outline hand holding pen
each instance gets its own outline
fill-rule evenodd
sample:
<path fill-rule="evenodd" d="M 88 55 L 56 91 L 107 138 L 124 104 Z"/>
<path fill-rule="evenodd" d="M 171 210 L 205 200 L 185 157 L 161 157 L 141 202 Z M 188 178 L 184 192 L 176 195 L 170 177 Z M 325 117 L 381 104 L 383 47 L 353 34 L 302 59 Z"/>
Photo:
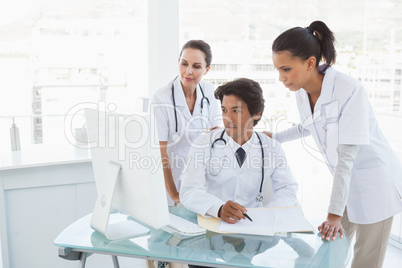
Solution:
<path fill-rule="evenodd" d="M 252 221 L 250 217 L 246 214 L 248 210 L 239 204 L 229 200 L 221 207 L 218 213 L 218 217 L 227 222 L 233 224 L 242 219 L 247 220 L 245 219 Z"/>

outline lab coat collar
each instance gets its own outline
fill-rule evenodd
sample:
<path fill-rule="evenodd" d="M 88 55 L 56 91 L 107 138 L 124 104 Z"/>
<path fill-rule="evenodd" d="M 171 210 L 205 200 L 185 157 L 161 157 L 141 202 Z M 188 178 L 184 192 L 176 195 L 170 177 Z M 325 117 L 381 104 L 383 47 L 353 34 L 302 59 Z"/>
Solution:
<path fill-rule="evenodd" d="M 242 147 L 245 151 L 248 154 L 251 147 L 259 146 L 259 142 L 255 132 L 254 130 L 253 133 L 249 140 L 244 144 L 242 145 L 240 145 L 236 142 L 229 136 L 228 136 L 226 132 L 225 133 L 224 137 L 227 141 L 228 146 L 226 146 L 226 147 L 231 149 L 231 153 L 234 154 L 239 147 Z"/>
<path fill-rule="evenodd" d="M 227 153 L 230 154 L 234 154 L 239 147 L 241 147 L 238 143 L 233 140 L 233 138 L 232 138 L 225 132 L 226 137 L 225 138 L 227 141 L 228 146 L 226 147 L 228 148 Z"/>
<path fill-rule="evenodd" d="M 306 120 L 307 118 L 311 118 L 312 116 L 310 105 L 309 101 L 308 94 L 304 89 L 300 89 L 297 93 L 300 97 L 300 101 L 301 103 L 300 108 L 301 106 L 301 112 L 303 116 L 303 120 Z"/>
<path fill-rule="evenodd" d="M 201 104 L 202 94 L 199 85 L 197 85 L 197 89 L 196 98 L 194 109 L 192 114 L 191 114 L 186 102 L 183 89 L 179 78 L 177 78 L 174 83 L 174 93 L 176 103 L 176 107 L 181 107 L 180 109 L 183 113 L 184 116 L 186 120 L 190 120 L 191 116 L 201 114 L 201 110 L 200 106 Z"/>
<path fill-rule="evenodd" d="M 202 81 L 197 85 L 196 92 L 196 99 L 195 106 L 193 111 L 193 115 L 198 114 L 196 115 L 201 114 L 201 102 L 203 95 L 201 91 L 200 84 L 201 86 Z M 210 107 L 206 106 L 208 107 L 204 107 L 204 109 L 208 109 Z M 203 86 L 204 93 L 205 95 L 205 91 Z"/>
<path fill-rule="evenodd" d="M 232 148 L 233 144 L 237 144 L 236 150 L 239 146 L 231 137 L 227 135 L 226 131 L 225 131 L 223 136 L 222 137 L 226 142 L 224 147 L 222 149 L 225 156 L 228 157 L 231 162 L 234 161 L 235 161 L 235 156 L 232 150 Z M 224 129 L 220 129 L 216 131 L 216 134 L 212 140 L 218 139 L 220 137 L 223 130 Z M 212 147 L 212 144 L 211 145 Z"/>
<path fill-rule="evenodd" d="M 187 107 L 187 104 L 185 99 L 184 92 L 179 78 L 178 76 L 174 82 L 174 94 L 175 98 L 176 106 L 182 106 Z M 200 106 L 202 95 L 199 84 L 196 89 L 197 90 L 196 95 L 196 101 L 195 105 L 198 106 Z M 205 95 L 205 90 L 204 93 Z"/>
<path fill-rule="evenodd" d="M 175 102 L 177 107 L 182 106 L 182 107 L 187 105 L 184 94 L 183 89 L 181 84 L 180 79 L 181 78 L 177 77 L 174 82 L 174 90 Z"/>
<path fill-rule="evenodd" d="M 314 114 L 312 114 L 309 100 L 308 94 L 304 89 L 300 89 L 298 93 L 300 95 L 302 103 L 301 106 L 301 111 L 303 115 L 306 125 L 310 124 L 314 121 L 319 120 L 321 116 L 321 109 L 322 105 L 329 104 L 332 100 L 333 92 L 333 88 L 336 71 L 332 67 L 328 67 L 325 72 L 320 95 L 314 108 Z"/>
<path fill-rule="evenodd" d="M 321 92 L 320 96 L 316 104 L 317 109 L 321 109 L 321 105 L 330 103 L 332 100 L 334 84 L 334 81 L 336 72 L 332 67 L 328 67 L 325 72 L 325 73 L 322 85 Z"/>

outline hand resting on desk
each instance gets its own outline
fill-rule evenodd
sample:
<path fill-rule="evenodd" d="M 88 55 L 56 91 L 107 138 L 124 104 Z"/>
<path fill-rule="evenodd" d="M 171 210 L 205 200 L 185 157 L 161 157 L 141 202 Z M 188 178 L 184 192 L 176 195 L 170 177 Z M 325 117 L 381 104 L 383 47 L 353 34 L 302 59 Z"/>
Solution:
<path fill-rule="evenodd" d="M 321 224 L 318 228 L 318 229 L 322 236 L 322 239 L 326 239 L 328 241 L 333 240 L 334 241 L 339 231 L 340 237 L 341 238 L 343 238 L 343 234 L 344 235 L 341 223 L 341 216 L 336 215 L 334 214 L 328 213 L 328 216 L 326 221 Z"/>

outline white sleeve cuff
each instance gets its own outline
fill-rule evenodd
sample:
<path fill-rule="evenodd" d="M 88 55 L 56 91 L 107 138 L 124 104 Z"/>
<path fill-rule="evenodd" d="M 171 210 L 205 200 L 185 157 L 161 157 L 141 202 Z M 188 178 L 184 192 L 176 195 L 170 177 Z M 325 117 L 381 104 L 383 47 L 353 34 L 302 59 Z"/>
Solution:
<path fill-rule="evenodd" d="M 209 209 L 208 209 L 206 214 L 210 216 L 212 216 L 218 218 L 218 214 L 220 207 L 224 205 L 224 203 L 221 204 L 220 202 L 219 204 L 215 204 L 214 206 Z"/>

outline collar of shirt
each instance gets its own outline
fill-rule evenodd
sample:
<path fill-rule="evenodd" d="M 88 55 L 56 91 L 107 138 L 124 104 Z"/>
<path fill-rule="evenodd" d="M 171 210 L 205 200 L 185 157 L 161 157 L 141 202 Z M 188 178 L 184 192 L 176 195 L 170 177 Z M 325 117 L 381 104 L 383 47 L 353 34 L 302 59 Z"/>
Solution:
<path fill-rule="evenodd" d="M 312 114 L 309 101 L 308 94 L 304 89 L 297 92 L 298 95 L 299 93 L 303 101 L 302 106 L 302 113 L 304 114 L 304 118 L 312 118 L 314 122 L 318 116 L 319 119 L 321 110 L 321 106 L 331 102 L 333 93 L 334 81 L 336 75 L 336 71 L 332 67 L 328 67 L 325 71 L 325 74 L 323 80 L 321 92 L 319 98 L 318 98 L 314 108 L 314 114 Z M 321 68 L 324 66 L 322 65 L 319 67 Z"/>
<path fill-rule="evenodd" d="M 196 116 L 201 115 L 201 107 L 200 109 L 201 104 L 202 94 L 200 89 L 200 85 L 197 85 L 196 90 L 196 99 L 194 109 L 192 114 L 191 114 L 187 104 L 182 86 L 179 78 L 177 78 L 174 82 L 174 93 L 176 106 L 182 113 L 178 112 L 178 116 L 183 115 L 185 120 L 189 120 L 193 117 Z"/>
<path fill-rule="evenodd" d="M 314 111 L 319 110 L 323 107 L 321 106 L 331 102 L 333 93 L 334 81 L 336 72 L 332 67 L 328 67 L 325 71 L 325 73 L 322 84 L 320 96 L 318 99 L 314 108 Z"/>
<path fill-rule="evenodd" d="M 177 78 L 174 82 L 174 91 L 175 101 L 177 106 L 182 106 L 187 107 L 187 104 L 182 86 L 179 78 Z M 196 100 L 195 104 L 198 106 L 200 106 L 201 101 L 202 97 L 201 88 L 200 90 L 200 85 L 197 85 L 196 90 Z"/>
<path fill-rule="evenodd" d="M 228 142 L 227 142 L 229 147 L 232 148 L 233 152 L 233 154 L 235 154 L 238 148 L 241 147 L 242 147 L 248 156 L 250 148 L 251 146 L 252 148 L 252 144 L 255 144 L 256 139 L 258 144 L 258 139 L 256 136 L 256 134 L 254 130 L 253 133 L 250 139 L 245 143 L 241 146 L 236 142 L 225 132 L 225 135 Z"/>

